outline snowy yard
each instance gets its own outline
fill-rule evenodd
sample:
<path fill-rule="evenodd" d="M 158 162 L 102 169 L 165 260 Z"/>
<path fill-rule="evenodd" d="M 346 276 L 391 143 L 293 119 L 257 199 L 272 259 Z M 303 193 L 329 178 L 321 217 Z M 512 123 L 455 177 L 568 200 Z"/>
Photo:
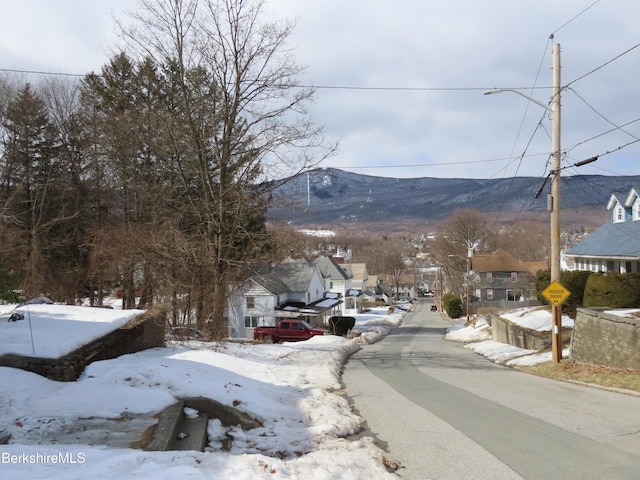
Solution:
<path fill-rule="evenodd" d="M 20 479 L 47 478 L 65 479 L 88 478 L 220 479 L 297 478 L 332 479 L 397 479 L 385 469 L 386 455 L 367 438 L 346 439 L 360 430 L 362 419 L 353 413 L 346 399 L 339 394 L 341 368 L 362 343 L 374 343 L 400 323 L 405 311 L 388 314 L 386 309 L 378 309 L 356 317 L 356 329 L 362 333 L 352 341 L 336 336 L 315 337 L 305 342 L 255 345 L 232 343 L 211 344 L 191 341 L 92 363 L 76 382 L 55 382 L 23 370 L 0 367 L 0 380 L 4 387 L 0 396 L 0 438 L 10 436 L 9 445 L 0 445 L 0 473 L 3 478 Z M 30 306 L 28 316 L 18 322 L 6 322 L 8 308 L 0 309 L 0 351 L 57 356 L 126 322 L 136 312 L 53 305 Z M 217 419 L 209 421 L 209 446 L 206 452 L 149 452 L 129 447 L 157 420 L 156 415 L 180 397 L 205 396 L 239 409 L 259 419 L 261 427 L 246 431 L 221 425 Z M 450 340 L 471 342 L 466 346 L 495 360 L 544 361 L 549 359 L 489 340 L 485 325 L 479 322 L 476 328 L 453 327 L 447 336 Z M 221 440 L 233 436 L 231 451 L 223 451 Z"/>

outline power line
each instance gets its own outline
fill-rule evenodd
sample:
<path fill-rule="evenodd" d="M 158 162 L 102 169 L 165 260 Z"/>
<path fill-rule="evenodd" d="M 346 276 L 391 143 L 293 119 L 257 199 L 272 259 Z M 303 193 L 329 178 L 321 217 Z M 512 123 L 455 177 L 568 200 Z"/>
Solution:
<path fill-rule="evenodd" d="M 47 76 L 59 76 L 76 77 L 81 78 L 85 76 L 84 74 L 78 74 L 58 72 L 59 73 L 53 72 L 49 72 L 33 70 L 18 69 L 0 68 L 0 72 L 10 73 L 31 74 L 35 74 Z"/>
<path fill-rule="evenodd" d="M 369 165 L 363 166 L 346 166 L 342 165 L 338 167 L 331 167 L 333 168 L 348 169 L 346 170 L 357 169 L 368 169 L 391 168 L 404 168 L 427 167 L 440 166 L 463 165 L 483 163 L 496 162 L 508 160 L 512 160 L 512 158 L 498 158 L 494 159 L 487 159 L 453 162 L 431 163 L 398 164 Z M 526 157 L 543 156 L 547 156 L 549 153 L 541 153 L 528 155 Z"/>
<path fill-rule="evenodd" d="M 570 24 L 594 6 L 600 2 L 600 0 L 595 0 L 595 1 L 577 14 L 573 17 L 571 18 L 559 27 L 554 30 L 552 34 L 552 35 L 556 33 L 565 27 Z"/>
<path fill-rule="evenodd" d="M 599 70 L 612 63 L 616 60 L 629 53 L 640 46 L 640 43 L 639 43 L 619 54 L 614 57 L 608 61 L 577 78 L 567 84 L 562 88 L 566 88 L 575 83 L 594 73 Z"/>

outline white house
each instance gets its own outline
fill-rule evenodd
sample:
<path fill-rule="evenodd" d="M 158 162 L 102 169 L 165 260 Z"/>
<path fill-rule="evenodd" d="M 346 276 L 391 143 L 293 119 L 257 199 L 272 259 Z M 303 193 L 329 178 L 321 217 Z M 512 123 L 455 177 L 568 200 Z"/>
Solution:
<path fill-rule="evenodd" d="M 341 315 L 349 315 L 359 313 L 360 308 L 358 299 L 361 291 L 353 287 L 353 273 L 350 264 L 339 264 L 334 258 L 325 256 L 319 256 L 311 261 L 320 268 L 319 269 L 322 274 L 325 284 L 325 288 L 328 292 L 332 292 L 341 296 L 344 300 L 342 307 Z"/>
<path fill-rule="evenodd" d="M 304 261 L 290 261 L 271 266 L 262 272 L 257 272 L 233 291 L 229 296 L 229 304 L 227 312 L 229 323 L 229 337 L 234 338 L 252 338 L 253 330 L 256 326 L 275 326 L 281 318 L 298 318 L 303 319 L 316 326 L 325 326 L 330 316 L 339 315 L 342 299 L 335 295 L 325 295 L 325 287 L 322 275 L 315 264 Z"/>
<path fill-rule="evenodd" d="M 573 270 L 587 270 L 595 272 L 640 272 L 640 189 L 632 188 L 627 194 L 621 193 L 613 193 L 607 204 L 607 209 L 611 211 L 611 221 L 605 224 L 596 230 L 579 243 L 564 253 L 568 269 Z"/>

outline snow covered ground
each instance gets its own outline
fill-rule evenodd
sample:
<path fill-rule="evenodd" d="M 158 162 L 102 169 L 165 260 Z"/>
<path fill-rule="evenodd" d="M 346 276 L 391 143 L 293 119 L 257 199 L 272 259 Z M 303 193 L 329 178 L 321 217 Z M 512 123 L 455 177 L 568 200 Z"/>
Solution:
<path fill-rule="evenodd" d="M 393 461 L 368 438 L 345 438 L 358 432 L 363 419 L 354 414 L 341 392 L 340 371 L 350 355 L 364 343 L 374 343 L 402 322 L 403 311 L 388 314 L 384 308 L 357 317 L 356 328 L 362 334 L 351 341 L 337 336 L 314 337 L 310 341 L 278 345 L 229 343 L 213 344 L 191 341 L 92 363 L 76 382 L 55 382 L 23 370 L 0 367 L 0 440 L 10 434 L 9 444 L 0 446 L 0 477 L 15 479 L 55 478 L 60 479 L 94 478 L 213 479 L 308 478 L 321 479 L 397 479 L 384 467 Z M 0 351 L 55 356 L 77 345 L 125 322 L 134 312 L 53 305 L 30 306 L 29 318 L 15 322 L 6 322 L 8 307 L 0 307 Z M 187 451 L 149 452 L 129 447 L 157 420 L 156 415 L 181 397 L 204 396 L 235 407 L 259 419 L 261 427 L 248 431 L 221 425 L 217 419 L 209 421 L 209 448 L 204 452 Z M 493 359 L 539 362 L 548 358 L 491 341 L 481 319 L 475 328 L 456 326 L 448 334 L 449 340 L 471 342 L 468 347 Z M 223 451 L 221 440 L 233 436 L 231 451 Z"/>

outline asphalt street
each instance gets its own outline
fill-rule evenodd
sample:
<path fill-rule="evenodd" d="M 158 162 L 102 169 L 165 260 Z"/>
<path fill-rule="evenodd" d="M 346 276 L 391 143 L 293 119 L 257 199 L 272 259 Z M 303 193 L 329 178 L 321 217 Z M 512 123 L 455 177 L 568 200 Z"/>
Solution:
<path fill-rule="evenodd" d="M 365 419 L 368 431 L 401 467 L 397 473 L 402 479 L 445 479 L 636 479 L 640 477 L 640 397 L 542 378 L 495 364 L 457 343 L 444 340 L 444 330 L 452 325 L 435 312 L 429 312 L 429 303 L 419 303 L 416 311 L 408 314 L 402 324 L 380 342 L 365 346 L 350 359 L 345 368 L 343 383 L 356 411 Z"/>

